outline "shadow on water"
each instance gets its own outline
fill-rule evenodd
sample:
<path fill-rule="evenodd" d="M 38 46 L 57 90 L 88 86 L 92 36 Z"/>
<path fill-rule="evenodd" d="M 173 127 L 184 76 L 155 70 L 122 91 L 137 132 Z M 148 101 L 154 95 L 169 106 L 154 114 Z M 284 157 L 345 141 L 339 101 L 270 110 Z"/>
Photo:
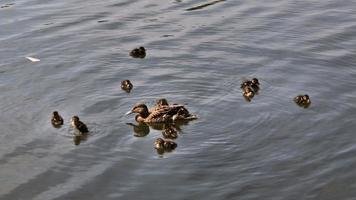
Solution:
<path fill-rule="evenodd" d="M 186 9 L 186 11 L 190 11 L 202 9 L 208 6 L 214 5 L 214 4 L 225 1 L 226 0 L 218 0 L 214 1 L 207 3 L 197 6 L 196 6 Z"/>

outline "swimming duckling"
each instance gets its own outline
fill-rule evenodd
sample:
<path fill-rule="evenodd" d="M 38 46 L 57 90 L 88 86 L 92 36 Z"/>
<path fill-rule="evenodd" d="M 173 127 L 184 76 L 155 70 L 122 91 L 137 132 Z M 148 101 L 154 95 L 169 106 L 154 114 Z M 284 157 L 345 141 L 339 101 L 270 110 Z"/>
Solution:
<path fill-rule="evenodd" d="M 84 134 L 89 132 L 89 131 L 86 125 L 81 121 L 80 120 L 78 116 L 73 116 L 71 120 L 71 124 L 73 128 L 77 129 L 80 132 L 78 133 Z"/>
<path fill-rule="evenodd" d="M 125 91 L 129 93 L 132 89 L 133 88 L 133 84 L 129 81 L 131 80 L 125 80 L 121 82 L 121 88 Z"/>
<path fill-rule="evenodd" d="M 161 138 L 157 138 L 154 143 L 155 150 L 156 149 L 163 149 L 164 147 L 164 140 Z"/>
<path fill-rule="evenodd" d="M 145 48 L 141 46 L 141 47 L 133 49 L 130 53 L 130 56 L 136 58 L 145 58 L 146 54 L 146 50 Z"/>
<path fill-rule="evenodd" d="M 149 109 L 149 111 L 150 113 L 160 109 L 164 107 L 165 106 L 169 106 L 168 101 L 164 98 L 160 98 L 162 99 L 158 99 L 155 104 L 155 106 Z"/>
<path fill-rule="evenodd" d="M 176 139 L 178 136 L 177 130 L 171 126 L 164 128 L 164 130 L 162 132 L 163 137 L 167 139 Z"/>
<path fill-rule="evenodd" d="M 257 78 L 253 78 L 251 81 L 251 85 L 255 84 L 256 85 L 260 85 L 259 80 Z"/>
<path fill-rule="evenodd" d="M 51 122 L 54 127 L 57 128 L 61 127 L 62 124 L 63 126 L 63 121 L 64 121 L 62 117 L 61 117 L 57 111 L 54 111 L 52 117 Z"/>
<path fill-rule="evenodd" d="M 156 150 L 157 148 L 157 151 L 162 151 L 163 149 L 163 153 L 165 151 L 169 151 L 167 152 L 174 150 L 177 146 L 178 145 L 174 142 L 169 140 L 165 140 L 161 138 L 157 138 L 155 141 L 154 146 Z"/>
<path fill-rule="evenodd" d="M 179 116 L 178 120 L 190 120 L 197 119 L 196 115 L 189 114 L 188 110 L 182 105 L 173 105 L 165 106 L 160 109 L 150 112 L 145 104 L 138 104 L 133 107 L 131 111 L 127 112 L 126 115 L 133 113 L 137 113 L 135 119 L 137 122 L 154 123 L 165 123 L 174 121 L 173 116 L 182 113 L 185 115 Z"/>
<path fill-rule="evenodd" d="M 309 106 L 311 103 L 309 96 L 306 94 L 304 95 L 299 95 L 294 98 L 295 103 L 302 107 L 306 108 L 309 107 Z"/>
<path fill-rule="evenodd" d="M 164 149 L 169 152 L 170 151 L 174 150 L 177 146 L 177 143 L 174 142 L 169 140 L 166 140 L 164 143 Z"/>
<path fill-rule="evenodd" d="M 243 90 L 243 96 L 247 99 L 245 100 L 251 101 L 251 100 L 254 96 L 255 94 L 253 90 L 249 87 L 244 87 Z"/>
<path fill-rule="evenodd" d="M 251 85 L 251 87 L 254 91 L 256 94 L 258 92 L 260 83 L 259 82 L 257 78 L 253 78 L 251 81 L 250 87 Z"/>
<path fill-rule="evenodd" d="M 165 152 L 164 147 L 164 140 L 161 138 L 157 138 L 154 143 L 154 147 L 157 151 L 158 154 L 163 154 Z"/>
<path fill-rule="evenodd" d="M 167 99 L 163 98 L 160 98 L 162 99 L 158 99 L 156 102 L 156 105 L 161 106 L 168 106 L 169 105 Z"/>
<path fill-rule="evenodd" d="M 189 113 L 189 112 L 185 107 L 181 107 L 178 111 L 177 113 L 172 116 L 172 120 L 175 122 L 176 121 L 184 120 L 188 120 L 197 119 L 197 116 Z"/>
<path fill-rule="evenodd" d="M 248 80 L 247 80 L 243 82 L 240 87 L 242 89 L 245 87 L 249 87 L 251 85 L 252 81 Z"/>
<path fill-rule="evenodd" d="M 242 83 L 240 87 L 242 89 L 244 89 L 246 87 L 251 87 L 254 91 L 256 93 L 258 92 L 260 83 L 259 82 L 257 78 L 253 78 L 252 80 L 247 80 Z"/>

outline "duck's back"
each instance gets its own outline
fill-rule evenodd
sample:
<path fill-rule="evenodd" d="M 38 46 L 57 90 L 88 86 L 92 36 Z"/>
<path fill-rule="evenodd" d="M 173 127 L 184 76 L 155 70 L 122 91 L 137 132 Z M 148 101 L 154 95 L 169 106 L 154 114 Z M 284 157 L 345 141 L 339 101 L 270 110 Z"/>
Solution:
<path fill-rule="evenodd" d="M 80 132 L 84 133 L 88 133 L 89 132 L 87 127 L 84 123 L 80 122 L 79 122 L 77 126 L 77 128 Z"/>
<path fill-rule="evenodd" d="M 172 117 L 176 114 L 177 114 L 180 109 L 184 109 L 186 110 L 183 105 L 172 105 L 168 106 L 160 106 L 162 107 L 155 109 L 157 110 L 153 110 L 150 114 L 144 121 L 148 123 L 152 122 L 153 123 L 169 122 L 172 121 Z"/>

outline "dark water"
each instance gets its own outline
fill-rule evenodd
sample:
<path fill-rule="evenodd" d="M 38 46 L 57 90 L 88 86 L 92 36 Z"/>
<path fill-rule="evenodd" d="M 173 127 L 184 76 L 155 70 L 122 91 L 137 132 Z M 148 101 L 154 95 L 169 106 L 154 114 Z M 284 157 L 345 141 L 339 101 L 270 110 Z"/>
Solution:
<path fill-rule="evenodd" d="M 227 0 L 192 9 L 209 2 L 194 0 L 116 0 L 102 1 L 86 0 L 54 1 L 22 0 L 16 1 L 0 0 L 0 23 L 0 200 L 27 199 L 40 200 L 59 199 L 202 199 L 285 200 L 289 199 L 352 200 L 356 199 L 356 139 L 355 135 L 356 99 L 356 2 L 352 0 L 299 1 L 285 0 L 251 1 Z M 153 129 L 144 137 L 136 137 L 132 127 L 125 123 L 134 123 L 134 116 L 123 116 L 136 102 L 145 102 L 150 105 L 161 96 L 173 103 L 184 103 L 201 118 L 181 127 L 175 151 L 159 156 L 153 147 L 154 140 L 161 136 L 161 131 Z M 73 143 L 73 130 L 68 126 L 72 115 L 79 115 L 91 131 L 87 139 L 77 146 Z M 246 102 L 241 93 L 240 82 L 257 76 L 261 83 L 261 91 L 251 102 Z M 299 107 L 291 100 L 296 94 L 310 94 L 312 103 L 308 110 Z M 53 110 L 59 110 L 67 123 L 60 129 L 54 129 L 49 122 Z M 147 48 L 147 58 L 135 59 L 128 56 L 129 50 L 142 45 Z M 135 86 L 130 94 L 120 90 L 120 81 L 130 79 Z M 25 60 L 25 55 L 40 58 L 40 62 L 35 63 Z"/>

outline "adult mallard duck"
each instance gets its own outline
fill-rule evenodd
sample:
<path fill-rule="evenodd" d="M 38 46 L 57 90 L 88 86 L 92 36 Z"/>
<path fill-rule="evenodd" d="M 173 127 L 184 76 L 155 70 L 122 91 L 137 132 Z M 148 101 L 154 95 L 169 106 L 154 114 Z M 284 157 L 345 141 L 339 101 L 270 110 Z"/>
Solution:
<path fill-rule="evenodd" d="M 133 49 L 130 53 L 130 56 L 136 58 L 145 58 L 146 54 L 146 50 L 145 48 L 141 46 L 141 47 Z"/>
<path fill-rule="evenodd" d="M 62 117 L 61 117 L 57 111 L 54 111 L 52 117 L 51 122 L 54 127 L 57 128 L 61 127 L 63 125 L 63 121 L 64 121 Z"/>
<path fill-rule="evenodd" d="M 298 105 L 305 108 L 309 107 L 309 106 L 311 103 L 309 95 L 305 94 L 306 95 L 299 95 L 294 98 L 294 102 Z"/>
<path fill-rule="evenodd" d="M 132 89 L 133 88 L 133 84 L 129 81 L 131 80 L 123 80 L 121 83 L 121 88 L 125 91 L 129 93 Z"/>
<path fill-rule="evenodd" d="M 86 125 L 81 121 L 80 120 L 78 116 L 73 116 L 71 120 L 71 123 L 72 127 L 79 131 L 79 133 L 84 134 L 88 133 L 89 131 Z"/>
<path fill-rule="evenodd" d="M 172 122 L 178 120 L 190 120 L 197 119 L 197 116 L 195 115 L 190 114 L 188 110 L 182 105 L 175 105 L 163 106 L 162 108 L 149 112 L 149 110 L 146 105 L 141 103 L 134 106 L 131 111 L 127 112 L 126 115 L 128 115 L 132 113 L 137 113 L 135 119 L 137 122 L 154 123 L 163 123 Z"/>

